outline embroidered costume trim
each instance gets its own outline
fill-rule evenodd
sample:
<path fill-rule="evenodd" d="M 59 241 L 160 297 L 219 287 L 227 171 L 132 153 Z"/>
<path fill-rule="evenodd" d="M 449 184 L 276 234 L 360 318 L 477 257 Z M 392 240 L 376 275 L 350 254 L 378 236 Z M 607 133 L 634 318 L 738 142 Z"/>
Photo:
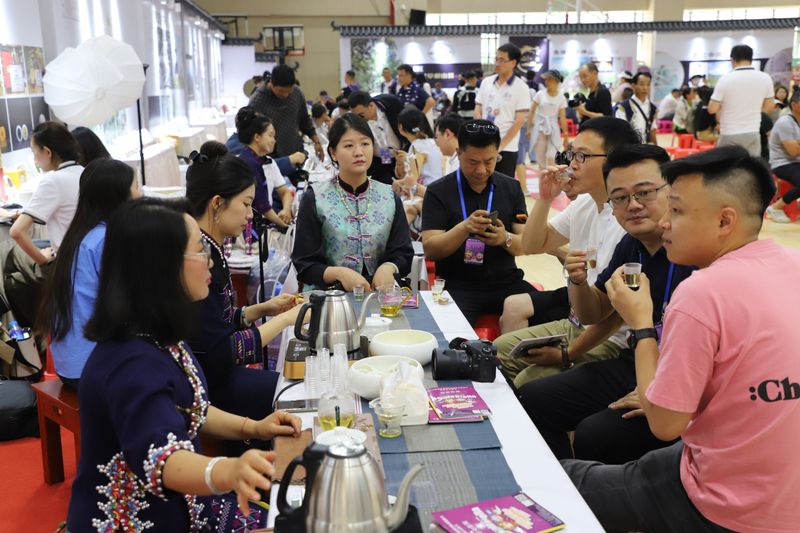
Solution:
<path fill-rule="evenodd" d="M 166 461 L 175 451 L 184 450 L 194 451 L 194 447 L 190 441 L 186 440 L 182 441 L 178 441 L 176 436 L 171 432 L 167 435 L 167 444 L 156 448 L 152 443 L 147 451 L 147 458 L 144 462 L 144 470 L 146 478 L 145 488 L 151 493 L 163 500 L 167 500 L 163 490 L 163 469 Z"/>
<path fill-rule="evenodd" d="M 137 516 L 141 511 L 148 508 L 149 504 L 145 499 L 145 492 L 142 485 L 126 463 L 122 452 L 117 452 L 106 465 L 98 465 L 97 469 L 109 478 L 109 484 L 97 486 L 96 489 L 108 502 L 98 502 L 98 507 L 106 516 L 106 520 L 92 519 L 92 525 L 98 532 L 107 533 L 124 530 L 138 533 L 155 526 L 151 521 L 143 521 Z"/>

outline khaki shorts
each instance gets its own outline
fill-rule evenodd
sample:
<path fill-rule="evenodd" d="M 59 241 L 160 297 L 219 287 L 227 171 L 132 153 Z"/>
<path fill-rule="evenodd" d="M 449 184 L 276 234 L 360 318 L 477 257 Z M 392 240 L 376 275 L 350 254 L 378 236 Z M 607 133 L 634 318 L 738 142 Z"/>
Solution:
<path fill-rule="evenodd" d="M 568 319 L 564 319 L 538 325 L 506 334 L 499 337 L 494 341 L 498 351 L 498 358 L 501 364 L 501 369 L 508 378 L 513 380 L 516 387 L 520 388 L 526 383 L 538 378 L 557 374 L 562 371 L 560 365 L 540 366 L 531 363 L 524 357 L 508 357 L 511 351 L 521 340 L 563 334 L 567 336 L 567 342 L 571 342 L 584 332 L 584 328 L 574 326 Z M 607 339 L 573 361 L 576 366 L 589 362 L 616 358 L 622 348 Z"/>

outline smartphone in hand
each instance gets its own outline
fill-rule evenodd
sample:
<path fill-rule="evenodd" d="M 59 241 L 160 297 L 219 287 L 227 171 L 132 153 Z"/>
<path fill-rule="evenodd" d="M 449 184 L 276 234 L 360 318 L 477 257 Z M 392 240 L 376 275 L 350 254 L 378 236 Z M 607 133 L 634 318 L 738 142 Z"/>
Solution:
<path fill-rule="evenodd" d="M 497 224 L 499 213 L 496 209 L 495 211 L 492 211 L 489 215 L 489 217 L 493 226 L 497 226 Z"/>

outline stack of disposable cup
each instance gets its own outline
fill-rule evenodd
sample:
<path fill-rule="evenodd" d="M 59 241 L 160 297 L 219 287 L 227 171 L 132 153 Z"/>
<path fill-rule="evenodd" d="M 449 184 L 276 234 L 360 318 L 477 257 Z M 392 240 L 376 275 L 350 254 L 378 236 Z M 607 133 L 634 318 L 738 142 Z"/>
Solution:
<path fill-rule="evenodd" d="M 330 351 L 326 348 L 322 348 L 317 351 L 317 356 L 319 363 L 319 369 L 320 383 L 319 394 L 323 394 L 331 389 L 331 381 L 330 377 L 331 363 Z"/>
<path fill-rule="evenodd" d="M 347 387 L 347 375 L 349 367 L 348 362 L 346 348 L 345 344 L 336 344 L 334 347 L 334 355 L 331 361 L 331 386 L 336 392 L 342 394 L 346 393 Z"/>
<path fill-rule="evenodd" d="M 319 398 L 321 393 L 319 385 L 320 377 L 320 371 L 317 356 L 308 356 L 305 360 L 305 373 L 304 378 L 305 394 L 306 398 L 311 399 Z"/>

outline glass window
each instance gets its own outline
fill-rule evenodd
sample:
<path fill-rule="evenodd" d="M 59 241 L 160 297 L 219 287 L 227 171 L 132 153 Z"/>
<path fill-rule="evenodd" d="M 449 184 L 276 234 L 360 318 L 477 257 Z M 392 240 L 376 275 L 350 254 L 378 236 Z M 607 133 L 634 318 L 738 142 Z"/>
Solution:
<path fill-rule="evenodd" d="M 468 21 L 469 25 L 489 25 L 496 24 L 497 15 L 490 13 L 472 13 L 468 15 Z"/>
<path fill-rule="evenodd" d="M 489 75 L 494 72 L 494 67 L 496 51 L 499 46 L 499 34 L 495 33 L 481 33 L 481 61 L 485 75 Z"/>
<path fill-rule="evenodd" d="M 444 13 L 440 15 L 440 25 L 468 25 L 468 14 L 464 13 L 454 14 L 456 13 Z"/>
<path fill-rule="evenodd" d="M 433 14 L 427 13 L 426 16 L 426 25 L 429 26 L 436 26 L 440 25 L 440 15 L 438 14 Z"/>

